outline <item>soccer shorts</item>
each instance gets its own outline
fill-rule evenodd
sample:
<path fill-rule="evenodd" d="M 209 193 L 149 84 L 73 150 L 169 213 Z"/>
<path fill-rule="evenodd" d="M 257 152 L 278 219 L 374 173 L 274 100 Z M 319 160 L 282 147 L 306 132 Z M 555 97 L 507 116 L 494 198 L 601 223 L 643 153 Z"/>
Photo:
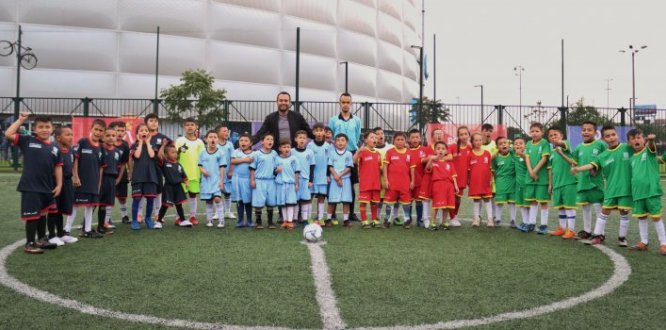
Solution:
<path fill-rule="evenodd" d="M 244 203 L 248 204 L 252 202 L 252 190 L 250 186 L 250 181 L 249 177 L 240 177 L 234 176 L 232 179 L 232 194 L 231 199 L 236 202 L 241 201 Z"/>
<path fill-rule="evenodd" d="M 140 182 L 134 183 L 133 181 L 132 186 L 132 198 L 140 198 L 144 197 L 149 198 L 154 198 L 158 196 L 157 189 L 158 184 L 151 182 Z"/>
<path fill-rule="evenodd" d="M 63 185 L 60 194 L 56 199 L 56 202 L 58 213 L 65 215 L 71 215 L 73 210 L 74 190 L 72 184 L 71 178 L 63 178 Z"/>
<path fill-rule="evenodd" d="M 619 196 L 621 197 L 605 198 L 602 205 L 602 209 L 610 209 L 627 210 L 631 210 L 633 205 L 633 200 L 632 196 Z"/>
<path fill-rule="evenodd" d="M 431 198 L 431 192 L 432 194 L 431 187 L 431 174 L 429 173 L 424 173 L 424 174 L 421 181 L 420 188 L 418 195 L 419 199 L 426 200 L 432 199 Z"/>
<path fill-rule="evenodd" d="M 515 193 L 515 202 L 516 206 L 520 207 L 524 207 L 528 206 L 528 204 L 525 200 L 525 185 L 518 185 L 517 183 Z"/>
<path fill-rule="evenodd" d="M 584 190 L 578 192 L 576 198 L 577 204 L 581 205 L 594 204 L 599 204 L 603 203 L 604 197 L 603 191 L 597 187 L 592 189 Z"/>
<path fill-rule="evenodd" d="M 158 182 L 156 186 L 156 190 L 157 194 L 158 195 L 162 193 L 162 189 L 164 184 L 163 177 L 162 173 L 160 169 L 158 169 Z"/>
<path fill-rule="evenodd" d="M 516 200 L 515 191 L 514 192 L 502 193 L 496 193 L 494 199 L 495 197 L 495 203 L 498 204 L 515 203 Z"/>
<path fill-rule="evenodd" d="M 576 183 L 558 187 L 553 189 L 552 203 L 554 208 L 575 209 L 577 203 L 576 190 L 577 192 Z"/>
<path fill-rule="evenodd" d="M 466 187 L 460 187 L 459 185 L 459 192 L 455 195 L 459 198 L 462 198 L 464 195 Z"/>
<path fill-rule="evenodd" d="M 538 185 L 530 184 L 525 186 L 525 201 L 528 203 L 535 201 L 541 203 L 545 203 L 549 202 L 550 198 L 550 194 L 548 192 L 548 185 Z"/>
<path fill-rule="evenodd" d="M 662 208 L 661 200 L 661 196 L 655 196 L 646 198 L 633 201 L 632 216 L 638 218 L 643 218 L 648 216 L 656 220 L 661 218 Z"/>
<path fill-rule="evenodd" d="M 448 181 L 436 181 L 432 183 L 432 209 L 455 209 L 455 189 L 452 183 Z"/>
<path fill-rule="evenodd" d="M 299 189 L 297 193 L 297 197 L 299 201 L 303 202 L 310 201 L 312 200 L 312 196 L 310 192 L 310 188 L 308 187 L 309 181 L 310 180 L 301 177 L 300 179 L 299 177 Z"/>
<path fill-rule="evenodd" d="M 385 191 L 384 202 L 387 204 L 394 204 L 398 202 L 402 204 L 411 204 L 411 191 L 407 189 L 408 190 L 396 190 L 390 189 Z"/>
<path fill-rule="evenodd" d="M 186 186 L 186 190 L 188 194 L 199 194 L 200 192 L 200 184 L 199 180 L 188 180 L 188 184 Z"/>
<path fill-rule="evenodd" d="M 216 190 L 218 191 L 209 192 L 205 192 L 207 193 L 201 192 L 199 195 L 200 199 L 204 201 L 210 201 L 217 197 L 217 198 L 221 198 L 223 195 L 222 191 L 220 190 Z"/>
<path fill-rule="evenodd" d="M 116 186 L 115 182 L 117 177 L 110 175 L 103 175 L 102 180 L 99 198 L 99 206 L 114 206 L 116 193 L 115 190 Z"/>
<path fill-rule="evenodd" d="M 295 183 L 275 183 L 276 191 L 276 204 L 279 206 L 289 206 L 296 205 L 298 200 L 297 199 L 297 194 L 295 188 Z"/>
<path fill-rule="evenodd" d="M 21 219 L 25 221 L 37 220 L 44 214 L 57 212 L 57 207 L 52 193 L 23 192 L 21 192 Z"/>
<path fill-rule="evenodd" d="M 171 184 L 165 183 L 162 194 L 161 198 L 162 206 L 167 207 L 171 207 L 175 205 L 180 205 L 187 201 L 187 198 L 182 184 Z"/>
<path fill-rule="evenodd" d="M 358 168 L 359 167 L 355 166 L 351 168 L 350 176 L 350 180 L 352 184 L 357 184 L 359 183 L 359 179 Z M 356 150 L 354 153 L 357 152 Z"/>
<path fill-rule="evenodd" d="M 256 179 L 255 181 L 256 185 L 254 189 L 252 189 L 252 205 L 254 208 L 271 207 L 276 206 L 276 192 L 275 181 L 272 179 Z"/>
<path fill-rule="evenodd" d="M 98 206 L 99 204 L 99 195 L 95 194 L 81 193 L 74 192 L 74 206 L 77 207 L 83 207 Z"/>
<path fill-rule="evenodd" d="M 367 190 L 363 191 L 359 191 L 358 199 L 359 203 L 379 203 L 380 201 L 380 190 Z"/>
<path fill-rule="evenodd" d="M 420 189 L 421 189 L 420 184 L 419 186 L 415 186 L 411 191 L 412 200 L 423 200 L 419 197 Z"/>
<path fill-rule="evenodd" d="M 328 199 L 328 203 L 351 203 L 353 202 L 351 190 L 352 190 L 352 186 L 351 181 L 349 177 L 345 178 L 342 178 L 342 186 L 339 186 L 337 182 L 333 181 L 329 184 Z"/>
<path fill-rule="evenodd" d="M 122 180 L 116 185 L 115 190 L 116 194 L 116 198 L 121 199 L 126 199 L 128 196 L 128 181 L 126 180 Z"/>

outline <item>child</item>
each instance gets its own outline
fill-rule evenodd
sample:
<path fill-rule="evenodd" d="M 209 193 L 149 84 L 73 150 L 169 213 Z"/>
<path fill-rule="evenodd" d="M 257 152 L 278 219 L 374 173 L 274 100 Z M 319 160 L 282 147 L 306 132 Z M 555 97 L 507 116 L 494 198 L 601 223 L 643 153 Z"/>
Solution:
<path fill-rule="evenodd" d="M 201 175 L 200 188 L 200 199 L 206 202 L 206 207 L 207 227 L 213 227 L 214 220 L 218 220 L 218 228 L 225 228 L 224 209 L 224 204 L 222 201 L 222 192 L 224 189 L 224 182 L 225 172 L 227 165 L 224 153 L 218 146 L 218 134 L 213 130 L 207 132 L 205 136 L 206 148 L 199 156 L 198 163 Z"/>
<path fill-rule="evenodd" d="M 255 210 L 255 229 L 259 230 L 263 229 L 261 216 L 263 207 L 266 207 L 268 223 L 268 229 L 274 229 L 276 228 L 273 222 L 273 209 L 276 205 L 276 197 L 275 176 L 274 172 L 276 165 L 277 154 L 273 149 L 274 138 L 272 134 L 266 133 L 262 138 L 262 148 L 256 151 L 251 156 L 253 160 L 249 167 L 250 169 L 250 185 L 252 189 L 252 205 Z"/>
<path fill-rule="evenodd" d="M 393 145 L 387 142 L 384 130 L 380 127 L 375 127 L 373 130 L 376 136 L 376 146 L 375 148 L 380 154 L 383 168 L 383 161 L 387 151 L 394 147 Z M 385 178 L 383 176 L 379 179 L 381 180 L 380 201 L 378 205 L 378 212 L 381 212 L 384 202 L 384 197 L 385 193 L 384 186 L 384 182 Z M 385 220 L 388 219 L 392 209 L 387 206 L 385 209 Z"/>
<path fill-rule="evenodd" d="M 73 137 L 73 133 L 71 128 L 64 126 L 55 129 L 54 135 L 59 149 L 62 156 L 62 188 L 60 194 L 56 198 L 57 212 L 48 215 L 47 220 L 49 235 L 49 242 L 61 246 L 65 244 L 71 244 L 77 242 L 77 238 L 73 237 L 64 231 L 63 215 L 69 215 L 72 213 L 74 194 L 72 183 L 72 168 L 74 157 L 71 146 Z"/>
<path fill-rule="evenodd" d="M 326 219 L 325 200 L 327 196 L 328 192 L 329 177 L 327 173 L 328 169 L 328 157 L 331 147 L 330 143 L 326 142 L 325 131 L 325 126 L 321 123 L 316 123 L 313 127 L 313 134 L 315 138 L 308 144 L 307 149 L 312 151 L 314 155 L 314 171 L 311 190 L 312 195 L 316 198 L 317 208 L 317 223 L 323 224 Z"/>
<path fill-rule="evenodd" d="M 185 187 L 187 191 L 190 211 L 188 222 L 192 225 L 199 225 L 196 217 L 197 209 L 197 196 L 200 191 L 200 180 L 201 174 L 198 161 L 200 155 L 205 148 L 204 142 L 196 136 L 198 126 L 194 118 L 191 117 L 184 119 L 183 128 L 185 135 L 176 139 L 175 145 L 178 151 L 178 162 L 183 168 L 188 179 Z M 179 226 L 185 219 L 178 218 L 174 223 Z"/>
<path fill-rule="evenodd" d="M 462 197 L 467 186 L 469 178 L 469 159 L 471 152 L 471 146 L 469 142 L 470 136 L 470 132 L 468 126 L 459 126 L 457 129 L 457 142 L 448 146 L 448 154 L 452 156 L 452 160 L 457 176 L 457 183 L 459 190 L 455 197 L 455 207 L 450 210 L 451 224 L 452 227 L 460 227 L 461 223 L 459 222 L 458 215 Z"/>
<path fill-rule="evenodd" d="M 640 241 L 630 249 L 637 251 L 648 251 L 648 226 L 647 217 L 649 216 L 653 222 L 660 242 L 659 253 L 666 256 L 666 234 L 661 217 L 662 209 L 661 198 L 663 194 L 661 186 L 656 152 L 655 135 L 649 134 L 646 141 L 643 132 L 639 129 L 632 129 L 627 134 L 629 144 L 634 148 L 634 153 L 629 160 L 631 168 L 631 182 L 633 202 L 632 215 L 639 219 L 639 225 Z"/>
<path fill-rule="evenodd" d="M 384 183 L 385 193 L 385 202 L 389 205 L 393 205 L 399 202 L 403 205 L 405 220 L 404 229 L 411 229 L 411 191 L 414 187 L 415 169 L 417 162 L 411 158 L 406 146 L 406 134 L 402 132 L 396 132 L 393 137 L 394 144 L 394 148 L 387 151 L 384 161 L 383 175 L 386 179 Z M 384 227 L 389 228 L 393 218 L 396 218 L 398 214 L 398 209 L 394 207 L 388 219 L 384 221 Z"/>
<path fill-rule="evenodd" d="M 515 159 L 510 150 L 509 140 L 503 136 L 496 139 L 496 144 L 498 148 L 498 152 L 492 159 L 492 168 L 493 180 L 496 184 L 495 201 L 497 208 L 495 215 L 496 225 L 501 225 L 502 207 L 508 203 L 510 214 L 510 225 L 515 228 L 516 210 L 515 205 L 516 197 L 515 199 L 516 186 L 515 177 L 516 175 L 514 163 Z"/>
<path fill-rule="evenodd" d="M 566 140 L 563 140 L 563 135 L 560 128 L 554 126 L 548 129 L 548 138 L 555 152 L 550 155 L 550 182 L 549 189 L 552 193 L 552 199 L 553 207 L 559 210 L 559 227 L 556 231 L 551 231 L 549 235 L 560 236 L 564 239 L 571 239 L 575 237 L 576 207 L 576 188 L 577 182 L 576 177 L 570 174 L 571 168 L 570 161 L 572 157 L 569 144 Z M 543 234 L 540 229 L 538 233 Z"/>
<path fill-rule="evenodd" d="M 54 213 L 56 205 L 53 198 L 59 196 L 62 186 L 62 156 L 56 146 L 51 145 L 50 137 L 53 130 L 51 119 L 47 117 L 35 117 L 33 128 L 35 135 L 19 135 L 18 131 L 30 115 L 26 112 L 21 112 L 19 118 L 5 131 L 5 138 L 22 151 L 24 164 L 23 171 L 17 189 L 21 194 L 21 219 L 25 221 L 26 243 L 23 251 L 30 254 L 41 254 L 46 249 L 56 249 L 56 244 L 50 243 L 46 237 L 46 219 L 47 213 Z"/>
<path fill-rule="evenodd" d="M 360 206 L 362 228 L 367 229 L 374 227 L 379 227 L 378 212 L 378 204 L 380 200 L 379 193 L 380 193 L 381 161 L 381 157 L 379 153 L 375 148 L 376 138 L 376 134 L 372 131 L 368 131 L 363 134 L 364 146 L 355 153 L 353 157 L 353 161 L 359 167 L 359 193 L 358 198 Z M 367 205 L 370 204 L 371 212 L 371 223 L 367 218 Z"/>
<path fill-rule="evenodd" d="M 183 182 L 187 187 L 188 179 L 186 173 L 182 165 L 177 162 L 178 158 L 177 148 L 173 145 L 168 145 L 163 148 L 164 155 L 158 155 L 162 158 L 160 162 L 162 171 L 165 179 L 162 196 L 162 203 L 158 215 L 157 223 L 162 223 L 164 217 L 169 207 L 175 206 L 177 212 L 179 217 L 184 220 L 179 223 L 179 227 L 192 227 L 191 222 L 185 217 L 182 205 L 187 199 L 183 187 Z"/>
<path fill-rule="evenodd" d="M 426 222 L 430 223 L 430 213 L 432 208 L 431 191 L 431 173 L 424 172 L 421 182 L 419 193 L 419 198 L 423 200 L 423 217 L 424 225 Z M 435 144 L 438 142 L 443 142 L 444 132 L 441 128 L 435 128 L 432 132 L 430 145 L 426 149 L 426 157 L 421 160 L 421 164 L 426 164 L 430 160 L 436 161 L 437 157 L 435 154 Z M 446 221 L 443 225 L 447 226 L 450 224 Z M 450 158 L 450 155 L 446 156 Z"/>
<path fill-rule="evenodd" d="M 291 154 L 291 140 L 287 138 L 280 139 L 279 151 L 280 151 L 279 157 L 276 158 L 275 178 L 276 186 L 276 204 L 281 207 L 282 217 L 283 221 L 282 226 L 283 229 L 291 230 L 295 229 L 293 224 L 295 207 L 298 201 L 297 193 L 299 189 L 299 184 L 300 170 L 297 158 Z"/>
<path fill-rule="evenodd" d="M 116 136 L 115 147 L 121 154 L 121 167 L 119 171 L 118 183 L 115 188 L 116 194 L 116 198 L 120 205 L 120 210 L 122 218 L 121 222 L 124 224 L 129 224 L 130 222 L 127 210 L 127 202 L 129 178 L 128 175 L 128 165 L 130 157 L 130 149 L 129 145 L 125 140 L 127 132 L 125 123 L 121 121 L 116 121 L 108 125 L 116 131 Z M 107 217 L 111 217 L 111 210 L 107 208 Z M 109 218 L 109 222 L 112 228 L 114 228 L 113 222 Z"/>
<path fill-rule="evenodd" d="M 421 135 L 419 129 L 413 129 L 409 131 L 410 157 L 416 161 L 414 187 L 412 190 L 412 199 L 415 201 L 417 226 L 422 228 L 423 224 L 423 201 L 419 196 L 420 188 L 425 168 L 426 163 L 422 162 L 428 154 L 428 148 L 421 144 Z"/>
<path fill-rule="evenodd" d="M 607 144 L 608 148 L 600 154 L 589 164 L 572 168 L 571 171 L 575 176 L 578 172 L 595 169 L 601 172 L 606 180 L 606 185 L 604 191 L 604 200 L 601 212 L 598 216 L 593 235 L 591 240 L 584 240 L 583 242 L 589 245 L 593 245 L 602 244 L 605 239 L 605 225 L 612 210 L 618 210 L 620 214 L 620 224 L 618 242 L 619 247 L 628 247 L 628 242 L 626 238 L 629 225 L 629 213 L 633 203 L 631 181 L 631 166 L 629 160 L 634 151 L 633 147 L 625 143 L 620 143 L 618 137 L 617 132 L 614 126 L 604 126 L 601 131 L 603 140 Z"/>
<path fill-rule="evenodd" d="M 334 144 L 333 136 L 333 132 L 331 128 L 327 126 L 325 126 L 324 129 L 325 137 L 325 141 L 332 145 Z"/>
<path fill-rule="evenodd" d="M 138 231 L 140 227 L 138 216 L 141 209 L 140 203 L 143 197 L 146 199 L 145 223 L 148 229 L 153 229 L 154 225 L 150 215 L 153 209 L 154 198 L 158 195 L 158 170 L 155 163 L 157 156 L 152 146 L 152 136 L 149 131 L 148 126 L 144 124 L 140 124 L 136 129 L 136 136 L 137 140 L 132 146 L 130 150 L 131 156 L 132 169 L 130 173 L 131 177 L 132 197 L 132 211 L 131 228 Z"/>
<path fill-rule="evenodd" d="M 291 151 L 292 155 L 296 157 L 300 171 L 298 196 L 297 196 L 300 209 L 301 218 L 306 225 L 310 217 L 312 204 L 311 205 L 312 196 L 310 192 L 313 185 L 315 161 L 315 157 L 312 150 L 307 149 L 308 137 L 307 131 L 302 130 L 298 130 L 295 135 L 296 148 Z"/>
<path fill-rule="evenodd" d="M 232 154 L 230 169 L 233 173 L 231 184 L 232 200 L 237 203 L 238 219 L 237 228 L 242 228 L 246 226 L 251 228 L 255 226 L 252 221 L 252 190 L 250 186 L 250 172 L 249 165 L 253 162 L 251 146 L 251 135 L 247 132 L 240 135 L 239 142 L 239 148 L 235 150 Z"/>
<path fill-rule="evenodd" d="M 530 125 L 530 132 L 531 142 L 527 144 L 525 156 L 527 171 L 525 194 L 525 200 L 530 203 L 529 214 L 529 223 L 525 232 L 533 232 L 536 228 L 536 223 L 537 211 L 540 203 L 541 209 L 541 221 L 540 230 L 547 231 L 548 217 L 548 203 L 550 196 L 548 189 L 548 182 L 549 178 L 547 168 L 547 164 L 550 154 L 550 147 L 547 141 L 543 139 L 544 131 L 544 126 L 540 123 L 535 122 Z"/>
<path fill-rule="evenodd" d="M 159 118 L 156 114 L 152 113 L 145 116 L 144 122 L 147 126 L 151 136 L 150 142 L 153 149 L 156 155 L 157 155 L 160 148 L 164 145 L 172 143 L 171 139 L 159 132 Z M 160 201 L 161 199 L 161 194 L 163 183 L 163 177 L 161 171 L 159 171 L 159 165 L 156 158 L 154 164 L 157 170 L 158 179 L 157 192 L 157 200 Z M 159 203 L 154 203 L 153 210 L 153 214 L 154 218 L 157 218 L 159 211 L 160 206 Z"/>
<path fill-rule="evenodd" d="M 528 231 L 529 221 L 529 206 L 525 199 L 525 189 L 528 175 L 525 158 L 525 138 L 515 138 L 513 143 L 514 147 L 514 156 L 515 182 L 515 201 L 516 207 L 520 208 L 522 223 L 518 226 L 512 226 L 512 228 L 516 228 L 524 232 Z"/>
<path fill-rule="evenodd" d="M 446 221 L 447 211 L 455 208 L 455 197 L 459 190 L 456 177 L 455 166 L 447 159 L 448 152 L 446 143 L 439 141 L 434 144 L 436 155 L 436 160 L 429 159 L 426 167 L 426 171 L 431 174 L 431 178 L 433 217 L 433 221 L 425 226 L 431 230 L 438 230 L 437 216 L 438 210 L 441 210 L 442 216 L 441 225 L 443 229 L 448 229 L 445 225 Z"/>
<path fill-rule="evenodd" d="M 482 134 L 478 133 L 474 133 L 471 138 L 473 147 L 469 162 L 470 189 L 468 195 L 474 201 L 473 210 L 473 218 L 472 226 L 477 228 L 480 224 L 480 216 L 482 204 L 486 205 L 487 219 L 487 227 L 495 227 L 492 215 L 492 206 L 491 199 L 492 195 L 491 182 L 491 163 L 492 157 L 488 151 L 482 149 L 484 139 Z"/>
<path fill-rule="evenodd" d="M 74 148 L 73 177 L 72 181 L 75 188 L 74 199 L 74 207 L 84 207 L 84 223 L 82 237 L 89 238 L 100 238 L 104 236 L 92 230 L 92 218 L 94 208 L 99 205 L 99 195 L 103 171 L 105 166 L 105 162 L 104 152 L 100 145 L 102 139 L 106 128 L 106 123 L 100 119 L 95 119 L 92 124 L 91 132 L 88 138 L 82 138 Z M 74 209 L 72 213 L 68 218 L 65 231 L 70 232 L 76 213 Z"/>
<path fill-rule="evenodd" d="M 215 128 L 218 136 L 218 146 L 223 152 L 225 159 L 225 164 L 230 164 L 231 156 L 234 150 L 233 143 L 229 139 L 229 128 L 223 125 L 221 125 Z M 224 185 L 225 189 L 222 191 L 224 199 L 223 201 L 224 203 L 225 214 L 221 214 L 220 217 L 225 217 L 231 219 L 236 219 L 236 216 L 232 213 L 231 208 L 231 179 L 234 173 L 230 170 L 228 170 L 226 175 L 221 179 L 224 181 Z"/>
<path fill-rule="evenodd" d="M 596 171 L 585 171 L 577 173 L 577 204 L 582 206 L 583 222 L 583 230 L 578 233 L 578 238 L 583 240 L 591 238 L 592 224 L 591 206 L 593 206 L 597 217 L 601 214 L 601 204 L 604 198 L 603 185 L 603 177 L 600 175 L 596 175 Z M 602 141 L 595 140 L 596 130 L 596 123 L 589 121 L 584 121 L 581 126 L 581 133 L 583 142 L 577 146 L 573 154 L 574 162 L 570 165 L 574 166 L 590 164 L 594 159 L 606 149 L 606 145 Z"/>
<path fill-rule="evenodd" d="M 342 202 L 343 206 L 343 226 L 349 228 L 353 226 L 349 219 L 349 204 L 353 202 L 351 191 L 352 187 L 350 178 L 351 170 L 353 166 L 353 161 L 351 153 L 346 150 L 348 139 L 345 134 L 341 133 L 335 137 L 335 150 L 329 153 L 328 162 L 328 166 L 330 174 L 330 180 L 328 196 L 328 219 L 325 225 L 327 227 L 333 227 L 332 218 L 335 212 L 337 204 Z"/>
<path fill-rule="evenodd" d="M 108 126 L 104 132 L 103 144 L 104 154 L 104 166 L 101 184 L 99 201 L 98 216 L 98 221 L 97 232 L 102 235 L 114 233 L 108 222 L 115 200 L 115 190 L 116 186 L 119 182 L 119 172 L 122 161 L 122 154 L 120 150 L 115 147 L 116 139 L 116 130 Z"/>

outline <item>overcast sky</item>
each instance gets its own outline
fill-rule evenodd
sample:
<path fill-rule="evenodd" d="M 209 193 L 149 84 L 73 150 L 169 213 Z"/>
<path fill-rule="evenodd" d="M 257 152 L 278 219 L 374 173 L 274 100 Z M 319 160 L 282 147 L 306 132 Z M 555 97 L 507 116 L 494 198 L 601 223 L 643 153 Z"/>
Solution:
<path fill-rule="evenodd" d="M 659 108 L 666 108 L 666 5 L 663 0 L 471 0 L 425 0 L 425 45 L 427 56 L 432 56 L 432 35 L 437 34 L 437 98 L 449 103 L 480 103 L 480 90 L 473 85 L 484 84 L 485 104 L 519 104 L 519 78 L 514 75 L 514 66 L 524 66 L 522 81 L 522 104 L 534 104 L 540 99 L 544 105 L 561 105 L 561 38 L 565 45 L 565 96 L 569 95 L 570 104 L 583 96 L 588 104 L 604 108 L 607 103 L 607 79 L 613 79 L 610 83 L 610 107 L 628 106 L 631 95 L 631 54 L 617 52 L 630 46 L 648 45 L 636 55 L 636 104 L 657 104 Z M 425 96 L 432 96 L 432 60 L 430 60 L 430 79 L 426 86 Z"/>

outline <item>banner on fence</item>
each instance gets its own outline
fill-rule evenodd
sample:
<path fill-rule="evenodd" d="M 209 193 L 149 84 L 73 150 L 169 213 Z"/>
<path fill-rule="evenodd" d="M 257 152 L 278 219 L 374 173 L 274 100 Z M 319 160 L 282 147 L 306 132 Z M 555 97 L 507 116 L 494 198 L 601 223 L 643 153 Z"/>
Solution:
<path fill-rule="evenodd" d="M 126 133 L 125 139 L 131 146 L 135 141 L 135 131 L 137 126 L 144 123 L 143 118 L 137 118 L 133 116 L 131 117 L 113 117 L 109 118 L 107 117 L 103 118 L 87 117 L 72 117 L 72 126 L 74 141 L 75 143 L 84 137 L 88 137 L 92 123 L 96 119 L 103 119 L 108 126 L 111 122 L 120 121 L 125 122 L 127 134 Z"/>
<path fill-rule="evenodd" d="M 446 123 L 432 123 L 427 125 L 427 136 L 426 141 L 431 145 L 432 137 L 432 133 L 435 129 L 439 128 L 444 131 L 444 141 L 447 145 L 450 144 L 456 143 L 457 139 L 457 129 L 461 126 L 465 126 L 469 128 L 471 134 L 477 132 L 481 132 L 481 124 L 457 124 L 457 125 Z M 495 140 L 499 136 L 506 136 L 507 133 L 505 125 L 494 125 L 494 130 L 492 135 L 492 139 Z"/>
<path fill-rule="evenodd" d="M 567 139 L 572 149 L 575 149 L 578 144 L 582 143 L 581 126 L 567 126 Z M 630 130 L 634 127 L 627 126 L 616 126 L 616 130 L 618 135 L 619 142 L 627 142 L 626 133 Z M 602 135 L 601 134 L 601 127 L 599 127 L 595 135 L 595 139 L 601 139 Z"/>

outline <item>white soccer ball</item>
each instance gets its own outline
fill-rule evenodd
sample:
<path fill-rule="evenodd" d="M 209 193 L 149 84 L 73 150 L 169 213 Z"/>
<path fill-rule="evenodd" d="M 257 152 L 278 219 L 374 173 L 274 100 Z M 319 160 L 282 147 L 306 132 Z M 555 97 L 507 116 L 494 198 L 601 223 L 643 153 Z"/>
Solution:
<path fill-rule="evenodd" d="M 312 223 L 305 226 L 303 232 L 303 236 L 306 241 L 311 242 L 317 242 L 321 239 L 323 231 L 322 227 L 316 223 Z"/>

